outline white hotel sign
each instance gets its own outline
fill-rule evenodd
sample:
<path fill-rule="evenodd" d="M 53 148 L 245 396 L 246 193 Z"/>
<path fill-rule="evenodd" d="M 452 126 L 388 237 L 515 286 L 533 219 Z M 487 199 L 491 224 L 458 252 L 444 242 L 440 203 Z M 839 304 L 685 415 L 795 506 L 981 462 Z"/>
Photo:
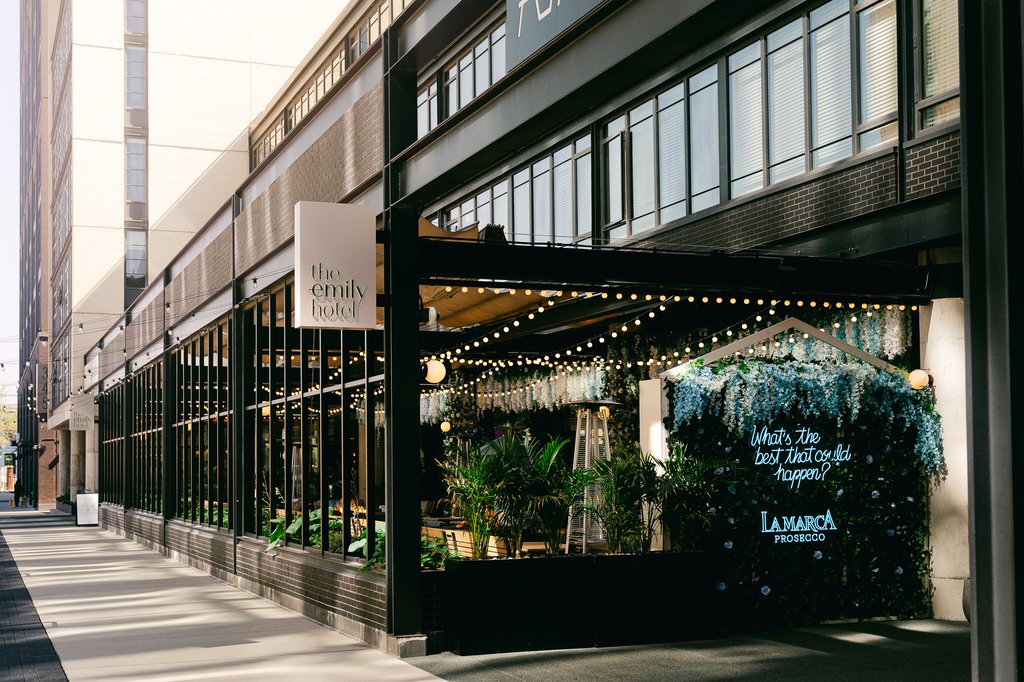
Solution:
<path fill-rule="evenodd" d="M 312 202 L 298 202 L 295 206 L 295 328 L 373 329 L 376 325 L 376 210 L 373 206 Z"/>

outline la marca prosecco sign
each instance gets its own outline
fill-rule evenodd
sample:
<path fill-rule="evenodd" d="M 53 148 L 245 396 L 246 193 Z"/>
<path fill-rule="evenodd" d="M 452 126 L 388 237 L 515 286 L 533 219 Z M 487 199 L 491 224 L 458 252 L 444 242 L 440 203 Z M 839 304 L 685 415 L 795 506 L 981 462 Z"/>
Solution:
<path fill-rule="evenodd" d="M 373 206 L 312 202 L 298 202 L 295 206 L 295 328 L 306 328 L 366 330 L 376 327 L 376 210 Z"/>
<path fill-rule="evenodd" d="M 787 428 L 773 428 L 763 425 L 752 430 L 749 442 L 754 466 L 766 468 L 777 483 L 793 493 L 799 493 L 806 486 L 821 486 L 833 471 L 851 460 L 851 445 L 842 442 L 826 443 L 819 432 L 807 427 Z M 837 530 L 837 523 L 829 509 L 810 512 L 780 513 L 760 512 L 760 532 L 770 538 L 774 544 L 816 542 L 826 541 L 828 532 Z"/>

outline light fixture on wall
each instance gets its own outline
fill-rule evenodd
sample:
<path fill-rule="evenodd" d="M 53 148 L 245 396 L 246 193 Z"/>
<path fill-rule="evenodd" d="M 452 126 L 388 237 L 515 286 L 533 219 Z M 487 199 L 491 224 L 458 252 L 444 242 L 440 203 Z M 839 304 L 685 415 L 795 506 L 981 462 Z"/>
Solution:
<path fill-rule="evenodd" d="M 447 433 L 451 430 L 451 426 L 450 422 L 446 421 L 442 421 L 440 425 L 440 428 L 443 433 Z"/>
<path fill-rule="evenodd" d="M 919 390 L 926 388 L 930 382 L 930 377 L 926 371 L 922 369 L 915 369 L 908 375 L 908 382 L 912 389 Z"/>

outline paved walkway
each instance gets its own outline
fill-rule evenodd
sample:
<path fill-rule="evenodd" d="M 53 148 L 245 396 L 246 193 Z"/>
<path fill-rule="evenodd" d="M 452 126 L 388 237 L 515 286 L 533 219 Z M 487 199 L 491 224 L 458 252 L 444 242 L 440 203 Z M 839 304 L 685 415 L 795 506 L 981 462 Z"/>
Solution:
<path fill-rule="evenodd" d="M 380 680 L 413 681 L 437 680 L 434 676 L 353 639 L 322 626 L 269 601 L 240 590 L 107 531 L 75 526 L 71 518 L 33 512 L 7 510 L 7 499 L 0 499 L 0 532 L 9 547 L 43 625 L 70 681 L 91 680 L 248 680 Z M 48 682 L 65 678 L 36 674 L 42 667 L 20 677 L 6 677 L 0 664 L 0 679 L 36 679 Z M 5 648 L 0 656 L 5 661 L 18 654 Z M 17 617 L 28 617 L 23 606 L 18 606 Z M 10 590 L 5 576 L 1 595 Z"/>
<path fill-rule="evenodd" d="M 52 645 L 34 607 L 30 596 L 11 553 L 0 531 L 0 679 L 15 681 L 61 682 L 67 679 Z M 0 504 L 7 505 L 10 495 L 0 494 Z"/>
<path fill-rule="evenodd" d="M 741 680 L 745 681 L 864 682 L 938 681 L 970 680 L 970 631 L 968 625 L 924 620 L 861 623 L 761 632 L 751 635 L 718 640 L 658 645 L 534 652 L 460 657 L 449 653 L 409 660 L 416 665 L 451 682 L 496 682 L 522 680 L 607 682 L 637 680 L 653 682 Z"/>
<path fill-rule="evenodd" d="M 493 680 L 524 680 L 604 682 L 614 680 L 828 680 L 832 682 L 859 680 L 966 680 L 970 678 L 969 626 L 935 621 L 878 622 L 763 632 L 729 639 L 651 646 L 535 652 L 468 657 L 446 654 L 400 661 L 261 598 L 251 595 L 104 530 L 74 527 L 72 519 L 59 513 L 7 510 L 7 500 L 0 495 L 0 531 L 17 566 L 0 554 L 0 643 L 0 680 L 62 681 L 60 664 L 71 682 L 82 680 L 352 680 L 436 680 L 436 675 L 452 682 L 489 682 Z M 58 665 L 47 648 L 46 634 L 60 660 Z"/>

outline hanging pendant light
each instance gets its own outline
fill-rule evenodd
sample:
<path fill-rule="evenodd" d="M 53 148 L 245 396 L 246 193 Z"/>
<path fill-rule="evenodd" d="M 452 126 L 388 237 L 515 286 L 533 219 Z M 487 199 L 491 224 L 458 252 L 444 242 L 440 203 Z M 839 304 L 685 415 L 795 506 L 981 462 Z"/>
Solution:
<path fill-rule="evenodd" d="M 439 383 L 446 377 L 446 369 L 444 363 L 435 359 L 431 359 L 426 364 L 426 381 L 430 383 Z"/>

